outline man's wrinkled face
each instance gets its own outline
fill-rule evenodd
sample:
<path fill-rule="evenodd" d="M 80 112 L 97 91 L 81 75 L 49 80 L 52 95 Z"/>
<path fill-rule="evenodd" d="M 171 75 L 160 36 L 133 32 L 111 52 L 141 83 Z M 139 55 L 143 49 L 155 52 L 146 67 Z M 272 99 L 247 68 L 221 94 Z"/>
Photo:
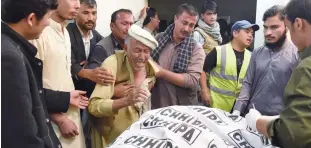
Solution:
<path fill-rule="evenodd" d="M 193 31 L 197 21 L 198 17 L 196 16 L 192 16 L 186 12 L 184 12 L 178 16 L 175 16 L 175 21 L 174 19 L 175 26 L 174 30 L 176 37 L 182 40 L 183 40 L 190 35 Z"/>
<path fill-rule="evenodd" d="M 76 21 L 80 28 L 84 30 L 90 30 L 94 29 L 96 25 L 97 15 L 97 9 L 96 5 L 92 7 L 86 4 L 81 4 L 81 6 L 79 10 L 79 12 L 76 18 Z"/>
<path fill-rule="evenodd" d="M 111 27 L 112 33 L 118 40 L 120 40 L 124 41 L 127 35 L 129 29 L 134 22 L 134 18 L 132 14 L 131 13 L 121 12 L 119 14 L 118 12 L 117 18 L 115 22 L 116 23 L 111 23 Z"/>
<path fill-rule="evenodd" d="M 217 20 L 217 13 L 214 11 L 208 10 L 203 14 L 201 14 L 201 17 L 202 19 L 206 24 L 211 26 L 215 25 L 215 24 Z"/>
<path fill-rule="evenodd" d="M 145 69 L 146 65 L 147 64 L 150 57 L 150 51 L 151 49 L 147 46 L 138 41 L 131 37 L 129 40 L 126 51 L 129 62 L 131 66 L 134 71 L 140 71 Z"/>
<path fill-rule="evenodd" d="M 277 15 L 272 17 L 267 18 L 267 19 L 264 23 L 263 28 L 264 26 L 264 31 L 265 41 L 268 46 L 278 44 L 282 44 L 277 46 L 281 46 L 284 42 L 286 37 L 286 29 L 284 21 L 280 20 L 279 15 Z"/>

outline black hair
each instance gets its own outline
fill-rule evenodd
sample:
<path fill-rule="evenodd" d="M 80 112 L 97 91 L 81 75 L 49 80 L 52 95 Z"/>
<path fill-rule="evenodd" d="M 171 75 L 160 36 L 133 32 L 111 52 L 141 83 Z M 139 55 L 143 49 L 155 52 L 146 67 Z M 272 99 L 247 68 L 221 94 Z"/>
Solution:
<path fill-rule="evenodd" d="M 115 23 L 117 19 L 118 14 L 122 12 L 132 14 L 132 11 L 128 9 L 120 9 L 114 12 L 113 13 L 111 16 L 111 23 Z"/>
<path fill-rule="evenodd" d="M 311 6 L 311 0 L 291 0 L 284 9 L 284 13 L 289 21 L 292 23 L 294 23 L 296 18 L 298 18 L 305 19 L 310 25 L 311 23 L 311 12 L 310 14 Z"/>
<path fill-rule="evenodd" d="M 85 4 L 90 8 L 98 7 L 97 6 L 97 4 L 95 0 L 80 0 L 80 4 Z"/>
<path fill-rule="evenodd" d="M 157 13 L 155 9 L 150 7 L 147 11 L 147 15 L 143 23 L 143 26 L 147 25 L 147 24 L 152 20 L 150 19 L 155 17 Z"/>
<path fill-rule="evenodd" d="M 49 10 L 53 10 L 57 9 L 58 3 L 57 5 L 57 0 L 2 0 L 1 11 L 1 20 L 7 23 L 17 23 L 28 16 L 32 13 L 34 13 L 37 19 L 40 20 L 44 17 Z"/>
<path fill-rule="evenodd" d="M 265 11 L 263 17 L 262 21 L 266 21 L 268 18 L 273 17 L 279 15 L 279 19 L 283 21 L 285 18 L 285 16 L 283 12 L 283 7 L 279 5 L 275 5 Z"/>
<path fill-rule="evenodd" d="M 213 0 L 206 0 L 202 6 L 200 10 L 200 14 L 204 14 L 207 10 L 213 11 L 217 13 L 218 9 L 218 7 L 215 1 Z"/>
<path fill-rule="evenodd" d="M 198 12 L 195 7 L 190 4 L 185 3 L 185 4 L 180 5 L 177 10 L 176 16 L 178 16 L 182 14 L 183 12 L 187 12 L 189 15 L 194 16 L 198 16 Z"/>

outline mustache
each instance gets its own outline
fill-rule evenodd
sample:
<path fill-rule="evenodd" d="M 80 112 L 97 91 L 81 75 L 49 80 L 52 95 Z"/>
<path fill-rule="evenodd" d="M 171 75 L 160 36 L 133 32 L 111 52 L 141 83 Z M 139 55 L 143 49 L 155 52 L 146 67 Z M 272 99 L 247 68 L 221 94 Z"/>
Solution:
<path fill-rule="evenodd" d="M 94 25 L 96 23 L 93 21 L 88 21 L 84 24 L 90 24 L 90 23 Z"/>
<path fill-rule="evenodd" d="M 190 35 L 189 34 L 191 33 L 187 31 L 183 31 L 182 29 L 181 33 L 184 34 Z"/>
<path fill-rule="evenodd" d="M 135 58 L 135 62 L 141 62 L 145 61 L 141 58 L 137 58 L 136 60 Z"/>

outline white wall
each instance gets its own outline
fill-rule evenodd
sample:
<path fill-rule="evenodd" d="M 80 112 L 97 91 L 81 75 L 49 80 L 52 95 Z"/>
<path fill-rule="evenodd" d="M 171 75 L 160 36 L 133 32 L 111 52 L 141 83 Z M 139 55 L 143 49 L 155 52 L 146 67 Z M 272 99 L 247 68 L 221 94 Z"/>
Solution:
<path fill-rule="evenodd" d="M 144 6 L 147 6 L 148 1 L 146 0 L 97 0 L 97 4 L 98 8 L 97 9 L 98 12 L 97 17 L 98 15 L 96 29 L 103 37 L 108 36 L 111 32 L 109 24 L 110 25 L 111 14 L 115 11 L 122 8 L 129 9 L 132 11 L 136 19 L 138 18 L 140 11 Z"/>
<path fill-rule="evenodd" d="M 255 42 L 254 47 L 257 48 L 263 45 L 264 43 L 263 25 L 263 23 L 262 19 L 263 15 L 266 10 L 274 5 L 280 5 L 284 6 L 290 1 L 288 0 L 257 0 L 256 23 L 257 24 L 260 26 L 260 30 L 257 31 L 255 35 Z"/>

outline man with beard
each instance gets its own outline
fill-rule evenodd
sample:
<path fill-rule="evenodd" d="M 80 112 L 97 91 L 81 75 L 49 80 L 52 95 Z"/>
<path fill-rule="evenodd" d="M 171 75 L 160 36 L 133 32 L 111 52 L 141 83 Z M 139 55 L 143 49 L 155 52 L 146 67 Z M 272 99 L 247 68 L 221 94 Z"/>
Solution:
<path fill-rule="evenodd" d="M 87 63 L 89 55 L 93 50 L 95 46 L 103 37 L 94 29 L 96 24 L 97 14 L 97 5 L 95 0 L 80 0 L 81 5 L 77 16 L 74 23 L 69 24 L 67 27 L 70 36 L 71 46 L 71 53 L 72 51 L 71 62 L 72 63 L 71 70 L 72 76 L 76 89 L 87 90 L 83 85 L 84 79 L 87 79 L 97 83 L 103 83 L 103 80 L 111 78 L 109 77 L 105 78 L 105 70 L 99 68 L 93 69 L 85 69 L 84 67 Z"/>
<path fill-rule="evenodd" d="M 152 52 L 152 58 L 161 66 L 160 71 L 157 75 L 157 80 L 153 90 L 152 91 L 152 108 L 159 108 L 167 106 L 176 105 L 197 105 L 198 101 L 196 95 L 197 91 L 196 87 L 199 83 L 199 81 L 202 70 L 204 59 L 205 54 L 203 50 L 201 45 L 195 42 L 192 35 L 195 25 L 198 19 L 198 13 L 195 8 L 191 5 L 187 4 L 182 4 L 178 9 L 174 19 L 174 23 L 169 26 L 164 32 L 159 34 L 156 38 L 159 43 L 159 47 Z"/>
<path fill-rule="evenodd" d="M 261 114 L 270 116 L 277 115 L 283 110 L 283 99 L 284 89 L 287 83 L 299 60 L 298 56 L 297 49 L 293 43 L 286 38 L 286 33 L 287 33 L 284 21 L 285 17 L 282 13 L 282 7 L 278 6 L 274 6 L 265 11 L 263 18 L 264 24 L 265 46 L 261 47 L 253 52 L 248 70 L 242 86 L 241 92 L 238 98 L 234 107 L 234 114 L 240 115 L 240 114 L 244 115 L 254 106 Z"/>
<path fill-rule="evenodd" d="M 71 70 L 72 78 L 74 82 L 75 88 L 81 90 L 86 91 L 90 89 L 89 85 L 85 85 L 87 81 L 91 81 L 95 83 L 99 83 L 103 84 L 105 82 L 110 82 L 113 80 L 107 72 L 106 70 L 98 67 L 94 69 L 85 69 L 85 65 L 87 64 L 88 58 L 90 54 L 94 49 L 95 45 L 103 38 L 95 29 L 96 22 L 97 18 L 97 4 L 95 0 L 80 0 L 80 8 L 77 16 L 74 23 L 69 24 L 67 27 L 68 32 L 70 36 L 71 46 Z M 81 114 L 83 129 L 87 141 L 88 135 L 88 125 L 87 123 L 88 119 L 87 110 L 80 110 Z"/>
<path fill-rule="evenodd" d="M 246 121 L 250 128 L 259 130 L 258 132 L 272 139 L 272 145 L 284 148 L 311 148 L 311 84 L 310 86 L 311 79 L 311 15 L 310 11 L 311 7 L 311 0 L 290 0 L 284 10 L 285 14 L 285 23 L 289 30 L 294 44 L 296 45 L 299 52 L 300 59 L 299 63 L 293 72 L 285 88 L 284 97 L 284 109 L 279 116 L 262 116 L 256 109 L 250 109 L 249 113 L 246 116 Z"/>

